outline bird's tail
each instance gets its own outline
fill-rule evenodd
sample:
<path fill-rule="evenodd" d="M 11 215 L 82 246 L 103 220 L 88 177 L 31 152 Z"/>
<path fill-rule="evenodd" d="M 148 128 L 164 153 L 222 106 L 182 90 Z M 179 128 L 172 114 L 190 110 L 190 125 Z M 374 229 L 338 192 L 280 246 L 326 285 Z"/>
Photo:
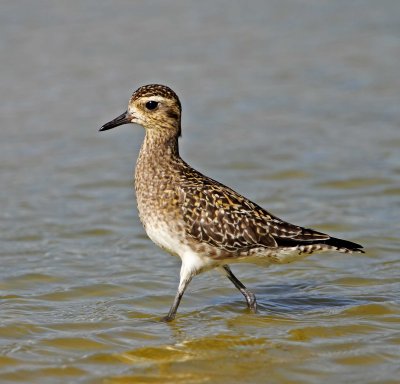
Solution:
<path fill-rule="evenodd" d="M 324 244 L 334 247 L 335 248 L 340 252 L 351 253 L 353 252 L 358 253 L 365 253 L 365 252 L 362 245 L 349 241 L 340 239 L 338 238 L 330 237 L 329 239 L 322 241 L 321 241 L 317 243 Z"/>

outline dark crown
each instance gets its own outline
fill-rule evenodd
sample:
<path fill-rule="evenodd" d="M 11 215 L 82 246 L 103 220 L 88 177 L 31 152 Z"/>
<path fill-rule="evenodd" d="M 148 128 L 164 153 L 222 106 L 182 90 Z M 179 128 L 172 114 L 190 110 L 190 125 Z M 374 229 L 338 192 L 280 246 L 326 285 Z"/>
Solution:
<path fill-rule="evenodd" d="M 136 90 L 133 94 L 131 100 L 136 100 L 142 97 L 151 96 L 159 96 L 174 100 L 178 105 L 181 111 L 181 104 L 179 99 L 175 92 L 170 88 L 166 86 L 158 84 L 150 84 L 141 87 Z"/>

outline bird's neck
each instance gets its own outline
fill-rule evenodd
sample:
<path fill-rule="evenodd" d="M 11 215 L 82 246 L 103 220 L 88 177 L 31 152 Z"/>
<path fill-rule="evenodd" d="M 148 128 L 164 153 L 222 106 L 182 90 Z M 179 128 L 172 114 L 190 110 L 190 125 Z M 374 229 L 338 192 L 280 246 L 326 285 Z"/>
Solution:
<path fill-rule="evenodd" d="M 178 135 L 174 134 L 169 134 L 165 132 L 160 132 L 148 130 L 146 132 L 145 138 L 140 151 L 136 166 L 136 174 L 141 173 L 147 177 L 155 177 L 166 168 L 170 168 L 172 165 L 180 162 L 178 139 Z"/>
<path fill-rule="evenodd" d="M 173 132 L 159 132 L 155 130 L 147 130 L 144 141 L 141 148 L 141 155 L 154 157 L 159 159 L 160 161 L 165 160 L 169 158 L 179 158 L 179 153 L 178 136 Z"/>
<path fill-rule="evenodd" d="M 159 197 L 163 194 L 165 189 L 179 174 L 179 170 L 183 162 L 179 156 L 178 139 L 177 135 L 168 137 L 164 135 L 154 134 L 150 131 L 146 131 L 146 135 L 137 160 L 135 172 L 135 186 L 138 206 L 140 214 L 149 209 L 149 216 L 155 205 L 159 204 Z"/>

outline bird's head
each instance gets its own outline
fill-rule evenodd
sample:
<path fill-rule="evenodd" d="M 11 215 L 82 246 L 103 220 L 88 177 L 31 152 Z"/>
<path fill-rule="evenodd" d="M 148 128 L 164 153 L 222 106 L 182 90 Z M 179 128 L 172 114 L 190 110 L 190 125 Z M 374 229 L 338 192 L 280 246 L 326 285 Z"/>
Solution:
<path fill-rule="evenodd" d="M 166 86 L 157 84 L 150 84 L 138 88 L 133 94 L 129 102 L 127 111 L 111 121 L 103 125 L 100 129 L 100 131 L 108 130 L 124 124 L 134 123 L 143 126 L 147 131 L 156 130 L 158 134 L 172 135 L 181 136 L 181 104 L 179 99 L 173 90 Z"/>

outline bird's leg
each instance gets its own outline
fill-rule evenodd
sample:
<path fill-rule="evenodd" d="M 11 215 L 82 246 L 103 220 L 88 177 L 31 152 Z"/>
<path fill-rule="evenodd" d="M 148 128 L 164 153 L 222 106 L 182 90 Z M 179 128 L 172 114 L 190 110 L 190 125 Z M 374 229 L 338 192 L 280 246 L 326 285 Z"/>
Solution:
<path fill-rule="evenodd" d="M 172 305 L 170 309 L 168 314 L 164 317 L 163 316 L 162 321 L 168 322 L 174 320 L 178 307 L 185 291 L 191 280 L 194 275 L 194 274 L 190 273 L 183 263 L 182 265 L 180 275 L 180 281 L 177 292 Z"/>
<path fill-rule="evenodd" d="M 245 287 L 245 285 L 239 280 L 237 278 L 232 272 L 228 265 L 223 265 L 221 269 L 222 271 L 243 295 L 245 297 L 248 307 L 251 311 L 255 313 L 257 310 L 257 304 L 255 295 Z"/>

